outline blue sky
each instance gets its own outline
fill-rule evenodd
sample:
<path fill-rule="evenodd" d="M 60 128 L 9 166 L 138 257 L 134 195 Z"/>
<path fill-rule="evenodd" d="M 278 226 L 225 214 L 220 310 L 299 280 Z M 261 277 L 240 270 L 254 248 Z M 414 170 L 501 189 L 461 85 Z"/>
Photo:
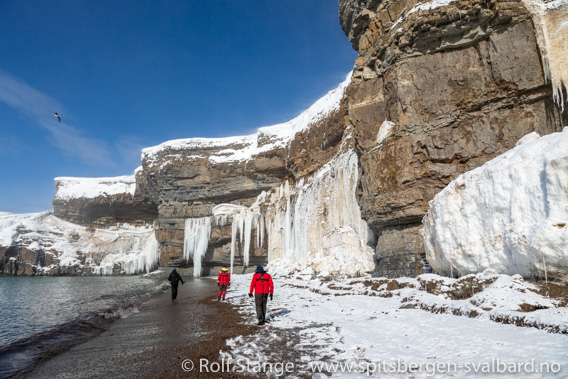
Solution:
<path fill-rule="evenodd" d="M 1 0 L 0 5 L 0 166 L 3 178 L 0 188 L 0 211 L 23 213 L 50 209 L 55 189 L 53 178 L 60 176 L 101 177 L 131 174 L 140 163 L 140 149 L 172 139 L 195 137 L 223 137 L 253 133 L 258 127 L 284 122 L 296 116 L 324 94 L 338 85 L 352 68 L 356 55 L 338 23 L 338 0 L 218 0 L 212 1 L 174 0 L 160 1 L 138 0 Z M 63 117 L 60 124 L 53 115 L 55 111 Z"/>

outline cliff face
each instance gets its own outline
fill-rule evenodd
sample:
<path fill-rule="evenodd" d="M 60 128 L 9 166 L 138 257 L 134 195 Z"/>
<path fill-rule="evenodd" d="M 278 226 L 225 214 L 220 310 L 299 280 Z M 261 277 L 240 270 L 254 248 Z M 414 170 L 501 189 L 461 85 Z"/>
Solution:
<path fill-rule="evenodd" d="M 421 4 L 414 1 L 340 0 L 340 19 L 342 27 L 359 54 L 354 71 L 353 80 L 347 91 L 349 121 L 354 125 L 362 172 L 360 202 L 364 218 L 379 236 L 376 253 L 379 260 L 378 275 L 409 275 L 422 270 L 418 256 L 424 253 L 423 244 L 418 231 L 429 201 L 453 179 L 513 147 L 518 139 L 533 130 L 542 135 L 561 130 L 563 122 L 559 107 L 553 103 L 552 87 L 545 77 L 531 16 L 521 1 L 440 1 Z"/>
<path fill-rule="evenodd" d="M 203 274 L 220 265 L 253 266 L 278 259 L 283 265 L 308 267 L 335 275 L 358 275 L 374 268 L 369 249 L 374 249 L 377 274 L 391 277 L 420 275 L 424 268 L 424 244 L 419 231 L 430 200 L 458 175 L 477 167 L 513 147 L 519 138 L 535 130 L 543 136 L 559 130 L 568 119 L 562 112 L 564 68 L 544 46 L 561 46 L 564 40 L 546 34 L 546 28 L 563 27 L 563 17 L 549 17 L 535 2 L 507 1 L 445 0 L 425 3 L 371 0 L 340 0 L 340 24 L 359 54 L 352 76 L 291 122 L 260 129 L 254 135 L 216 139 L 195 138 L 171 141 L 143 150 L 141 167 L 133 177 L 85 180 L 62 178 L 56 181 L 58 189 L 54 203 L 55 215 L 77 224 L 107 228 L 119 221 L 137 225 L 153 222 L 161 266 L 194 267 Z"/>
<path fill-rule="evenodd" d="M 156 235 L 160 248 L 160 260 L 162 265 L 182 266 L 195 264 L 195 254 L 203 256 L 205 274 L 210 267 L 227 264 L 232 256 L 236 265 L 266 264 L 268 252 L 268 239 L 263 245 L 260 241 L 265 239 L 252 224 L 260 222 L 260 211 L 244 211 L 257 201 L 257 196 L 278 187 L 286 180 L 294 181 L 318 169 L 334 156 L 341 142 L 346 124 L 346 107 L 342 99 L 346 83 L 336 90 L 332 91 L 295 119 L 282 124 L 261 128 L 254 135 L 214 139 L 194 138 L 167 142 L 161 145 L 143 150 L 142 159 L 142 169 L 136 175 L 137 186 L 136 195 L 158 204 L 158 218 L 155 223 Z M 209 235 L 208 241 L 188 241 L 189 235 Z M 193 251 L 193 244 L 202 244 L 206 250 L 197 253 Z M 244 222 L 240 230 L 234 230 L 235 219 Z M 257 244 L 245 244 L 245 238 L 258 240 Z M 217 209 L 214 216 L 214 208 L 220 205 L 231 205 L 221 210 Z M 245 233 L 245 220 L 251 223 Z"/>
<path fill-rule="evenodd" d="M 160 256 L 162 265 L 185 265 L 183 252 L 184 248 L 185 228 L 186 219 L 206 217 L 212 215 L 212 210 L 217 204 L 227 203 L 249 207 L 258 194 L 280 184 L 287 174 L 286 164 L 287 150 L 287 142 L 283 136 L 270 134 L 270 130 L 264 130 L 255 135 L 223 139 L 192 139 L 167 142 L 157 147 L 144 149 L 142 160 L 142 170 L 137 176 L 139 192 L 145 192 L 154 203 L 158 204 L 158 218 L 155 225 L 157 239 L 160 245 Z M 209 263 L 220 265 L 227 261 L 232 232 L 223 225 L 213 225 L 211 246 L 214 247 L 205 258 Z M 252 255 L 261 255 L 260 251 Z"/>

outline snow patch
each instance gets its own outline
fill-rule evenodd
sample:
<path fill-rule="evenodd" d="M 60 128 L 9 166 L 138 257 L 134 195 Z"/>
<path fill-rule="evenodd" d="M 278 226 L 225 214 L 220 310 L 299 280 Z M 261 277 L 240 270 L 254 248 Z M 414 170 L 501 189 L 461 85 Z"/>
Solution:
<path fill-rule="evenodd" d="M 383 141 L 390 136 L 395 125 L 395 123 L 390 121 L 385 120 L 381 125 L 377 134 L 376 140 L 376 144 L 378 145 L 382 145 Z"/>
<path fill-rule="evenodd" d="M 275 284 L 274 299 L 268 303 L 267 324 L 259 328 L 257 333 L 228 340 L 226 348 L 220 352 L 220 358 L 227 362 L 272 363 L 294 361 L 293 372 L 287 372 L 285 377 L 324 377 L 323 374 L 347 378 L 369 377 L 476 377 L 481 374 L 467 373 L 465 366 L 489 364 L 497 359 L 501 362 L 528 363 L 533 362 L 536 368 L 541 363 L 557 363 L 562 367 L 568 364 L 568 341 L 565 335 L 549 333 L 537 328 L 547 326 L 559 333 L 568 333 L 567 308 L 559 308 L 548 298 L 530 292 L 533 285 L 505 275 L 477 274 L 479 280 L 493 279 L 493 284 L 478 294 L 479 298 L 493 299 L 497 305 L 493 311 L 486 311 L 470 302 L 472 298 L 461 300 L 449 300 L 443 294 L 435 295 L 421 289 L 421 285 L 439 281 L 451 287 L 457 280 L 436 275 L 395 279 L 402 287 L 388 292 L 385 288 L 373 290 L 368 286 L 390 281 L 384 278 L 329 279 L 315 275 L 309 267 L 291 276 L 282 276 L 274 271 L 271 263 L 267 269 L 272 276 Z M 253 274 L 232 276 L 232 285 L 227 294 L 228 301 L 237 306 L 248 324 L 254 325 L 256 320 L 254 302 L 241 294 L 247 292 Z M 403 307 L 419 301 L 427 302 L 442 309 L 453 301 L 457 309 L 471 307 L 480 313 L 472 318 Z M 523 328 L 496 322 L 496 314 L 513 319 L 517 317 L 533 318 L 536 328 Z M 423 366 L 422 371 L 377 371 L 378 365 L 398 362 Z M 528 298 L 534 296 L 535 302 L 553 308 L 519 313 L 523 290 Z M 449 361 L 461 368 L 457 372 L 430 371 L 424 370 L 425 365 L 441 367 Z M 522 377 L 542 377 L 542 372 L 523 372 Z M 279 377 L 276 371 L 262 376 Z M 374 373 L 364 369 L 374 367 Z"/>

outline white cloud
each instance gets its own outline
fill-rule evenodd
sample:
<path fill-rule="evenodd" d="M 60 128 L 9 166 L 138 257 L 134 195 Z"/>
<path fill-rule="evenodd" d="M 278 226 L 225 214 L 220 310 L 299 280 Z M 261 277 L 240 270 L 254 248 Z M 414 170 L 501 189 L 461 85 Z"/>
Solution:
<path fill-rule="evenodd" d="M 61 103 L 38 90 L 26 84 L 17 78 L 5 72 L 0 69 L 0 101 L 36 121 L 38 125 L 50 133 L 50 141 L 53 145 L 71 156 L 78 157 L 86 163 L 97 166 L 104 165 L 112 165 L 109 151 L 104 141 L 90 138 L 84 135 L 83 131 L 64 122 L 59 123 L 53 116 L 54 112 L 64 115 L 65 113 Z"/>

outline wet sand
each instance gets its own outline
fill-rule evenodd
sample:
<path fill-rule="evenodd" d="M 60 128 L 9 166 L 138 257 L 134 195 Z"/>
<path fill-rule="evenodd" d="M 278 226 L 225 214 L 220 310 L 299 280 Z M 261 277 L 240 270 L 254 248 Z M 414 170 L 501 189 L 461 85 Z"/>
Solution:
<path fill-rule="evenodd" d="M 197 368 L 190 372 L 185 372 L 182 368 L 182 362 L 187 359 L 191 359 L 197 367 L 201 358 L 217 361 L 219 350 L 226 348 L 226 340 L 240 335 L 248 335 L 258 330 L 256 326 L 242 324 L 244 320 L 230 304 L 216 301 L 217 287 L 215 280 L 205 278 L 188 280 L 178 288 L 178 299 L 172 303 L 170 290 L 157 294 L 140 306 L 139 312 L 114 322 L 110 328 L 91 340 L 80 344 L 40 364 L 24 377 L 29 378 L 133 378 L 218 377 L 231 378 L 232 374 L 213 374 L 199 373 Z M 242 296 L 242 294 L 231 293 L 227 296 Z"/>

